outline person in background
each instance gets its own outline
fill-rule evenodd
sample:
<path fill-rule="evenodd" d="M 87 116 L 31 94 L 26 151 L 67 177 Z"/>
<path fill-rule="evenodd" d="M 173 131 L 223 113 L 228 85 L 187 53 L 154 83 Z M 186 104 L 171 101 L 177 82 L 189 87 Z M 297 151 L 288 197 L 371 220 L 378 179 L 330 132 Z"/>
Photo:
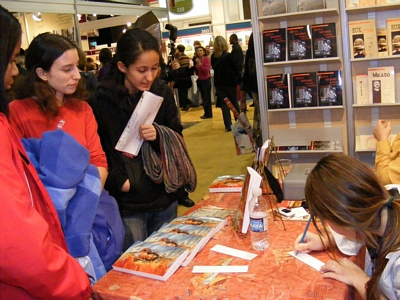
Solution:
<path fill-rule="evenodd" d="M 176 54 L 175 52 L 176 61 L 179 65 L 179 72 L 177 78 L 174 82 L 174 86 L 173 87 L 178 89 L 178 93 L 180 108 L 181 106 L 182 111 L 188 111 L 193 106 L 191 101 L 188 97 L 188 89 L 192 86 L 191 77 L 193 73 L 192 69 L 190 67 L 190 58 L 184 53 L 185 49 L 185 45 L 179 44 L 176 48 Z M 173 69 L 177 69 L 177 64 L 173 64 Z"/>
<path fill-rule="evenodd" d="M 257 75 L 255 61 L 255 53 L 253 35 L 252 33 L 249 38 L 248 45 L 248 49 L 245 56 L 244 70 L 242 79 L 243 91 L 250 91 L 252 96 L 254 106 L 253 125 L 253 138 L 256 142 L 257 146 L 262 144 L 262 137 L 261 120 L 260 107 L 258 95 Z"/>
<path fill-rule="evenodd" d="M 91 72 L 87 72 L 86 63 L 86 56 L 84 52 L 79 48 L 77 48 L 79 59 L 78 67 L 80 72 L 81 78 L 82 83 L 85 88 L 89 94 L 89 96 L 88 100 L 89 104 L 93 101 L 95 92 L 97 88 L 98 82 L 97 77 Z"/>
<path fill-rule="evenodd" d="M 374 129 L 373 135 L 377 140 L 376 148 L 375 165 L 375 170 L 377 175 L 379 179 L 383 185 L 392 184 L 400 184 L 400 134 L 397 135 L 393 143 L 389 140 L 392 128 L 390 121 L 382 120 L 378 120 L 377 124 Z"/>
<path fill-rule="evenodd" d="M 196 73 L 196 65 L 197 53 L 197 49 L 200 45 L 201 47 L 201 42 L 197 40 L 196 39 L 193 43 L 193 50 L 194 54 L 193 54 L 191 66 L 195 67 L 194 68 L 194 74 L 199 75 L 197 74 Z M 192 95 L 192 99 L 193 107 L 198 107 L 200 106 L 199 97 L 199 89 L 197 89 L 196 93 L 193 93 Z"/>
<path fill-rule="evenodd" d="M 87 71 L 92 73 L 97 76 L 98 68 L 99 70 L 97 63 L 92 59 L 94 58 L 88 57 L 86 59 L 87 61 L 86 65 L 86 69 Z"/>
<path fill-rule="evenodd" d="M 43 133 L 52 130 L 61 129 L 73 136 L 76 140 L 90 152 L 90 163 L 98 168 L 103 187 L 107 176 L 107 160 L 97 133 L 97 124 L 91 108 L 87 102 L 82 100 L 88 97 L 87 93 L 79 82 L 81 77 L 78 67 L 79 59 L 78 51 L 75 45 L 65 37 L 56 34 L 44 33 L 35 37 L 30 44 L 26 52 L 26 64 L 29 74 L 19 77 L 12 89 L 15 99 L 10 104 L 10 123 L 21 138 L 41 138 Z"/>
<path fill-rule="evenodd" d="M 28 72 L 25 67 L 25 50 L 22 48 L 21 48 L 18 56 L 17 57 L 17 66 L 19 71 L 19 75 L 26 74 Z"/>
<path fill-rule="evenodd" d="M 0 52 L 0 76 L 2 83 L 0 87 L 0 184 L 0 200 L 1 204 L 0 221 L 0 281 L 1 299 L 89 299 L 91 295 L 91 289 L 88 277 L 77 261 L 69 255 L 63 232 L 58 217 L 51 200 L 32 163 L 28 160 L 27 155 L 21 142 L 7 121 L 8 109 L 8 102 L 5 95 L 5 91 L 11 88 L 14 78 L 18 73 L 16 60 L 20 50 L 22 30 L 18 20 L 0 5 L 0 42 L 2 46 Z"/>
<path fill-rule="evenodd" d="M 355 288 L 360 295 L 362 299 L 400 299 L 400 234 L 400 199 L 389 196 L 388 192 L 380 183 L 373 169 L 356 159 L 344 154 L 331 154 L 321 159 L 308 176 L 305 188 L 305 195 L 312 219 L 318 234 L 307 232 L 303 243 L 299 243 L 302 233 L 295 241 L 294 250 L 304 252 L 319 251 L 334 247 L 338 248 L 341 252 L 347 255 L 363 255 L 360 251 L 364 251 L 366 256 L 364 270 L 350 260 L 346 258 L 336 259 L 329 261 L 320 268 L 321 277 L 334 279 L 345 283 Z"/>
<path fill-rule="evenodd" d="M 180 188 L 172 190 L 169 183 L 153 178 L 152 170 L 157 169 L 157 165 L 152 164 L 150 150 L 160 154 L 160 143 L 164 143 L 164 138 L 166 133 L 172 138 L 177 136 L 181 138 L 183 128 L 178 116 L 178 112 L 172 91 L 165 81 L 159 78 L 161 56 L 157 39 L 145 30 L 138 28 L 128 29 L 119 39 L 115 55 L 109 71 L 103 81 L 99 85 L 93 108 L 99 127 L 99 134 L 109 162 L 109 174 L 106 184 L 106 188 L 117 200 L 125 227 L 125 237 L 124 250 L 137 241 L 143 241 L 153 232 L 159 229 L 164 223 L 168 223 L 177 216 L 178 199 L 183 199 L 184 187 L 190 192 L 194 190 L 190 184 L 177 184 Z M 138 129 L 144 142 L 137 156 L 133 157 L 127 154 L 116 150 L 115 147 L 145 90 L 164 98 L 159 108 L 153 124 L 143 125 Z M 164 170 L 164 176 L 171 170 L 181 165 L 186 156 L 178 143 L 172 142 L 167 145 L 163 145 L 163 150 L 168 151 L 173 148 L 179 154 L 168 157 L 169 170 Z M 191 174 L 185 175 L 183 179 L 195 182 Z M 192 166 L 184 161 L 185 167 Z"/>
<path fill-rule="evenodd" d="M 110 49 L 108 48 L 102 48 L 100 51 L 99 56 L 99 60 L 101 64 L 101 66 L 97 75 L 97 78 L 99 82 L 102 81 L 105 75 L 108 71 L 110 67 L 112 60 L 112 53 Z"/>
<path fill-rule="evenodd" d="M 198 46 L 196 52 L 197 57 L 195 62 L 195 66 L 197 73 L 198 77 L 197 81 L 197 85 L 201 95 L 203 102 L 204 115 L 199 118 L 204 119 L 212 118 L 211 90 L 210 65 L 211 67 L 210 60 L 205 54 L 205 48 L 202 46 Z"/>
<path fill-rule="evenodd" d="M 229 47 L 226 39 L 221 36 L 216 36 L 214 43 L 214 49 L 211 58 L 211 64 L 214 71 L 214 85 L 216 90 L 217 100 L 217 106 L 220 105 L 222 112 L 225 129 L 225 131 L 231 131 L 232 120 L 231 117 L 231 111 L 223 99 L 227 97 L 238 112 L 240 112 L 239 106 L 238 104 L 236 88 L 240 78 L 240 72 L 237 68 L 237 65 L 234 61 L 232 55 L 228 51 Z"/>
<path fill-rule="evenodd" d="M 244 59 L 243 51 L 238 41 L 238 38 L 236 34 L 231 34 L 229 40 L 229 41 L 231 45 L 231 53 L 233 60 L 236 65 L 236 69 L 239 70 L 237 85 L 237 98 L 240 99 L 241 95 L 240 91 L 241 77 L 243 69 Z"/>

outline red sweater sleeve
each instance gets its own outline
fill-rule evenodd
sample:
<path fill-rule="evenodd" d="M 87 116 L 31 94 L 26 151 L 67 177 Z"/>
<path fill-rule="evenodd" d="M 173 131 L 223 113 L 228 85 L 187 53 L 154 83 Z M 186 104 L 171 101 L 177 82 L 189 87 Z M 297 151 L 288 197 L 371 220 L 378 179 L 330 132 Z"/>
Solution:
<path fill-rule="evenodd" d="M 48 195 L 32 165 L 26 163 L 20 154 L 24 152 L 19 140 L 6 122 L 4 115 L 0 115 L 0 157 L 0 206 L 0 288 L 2 296 L 6 299 L 29 299 L 33 298 L 44 299 L 88 299 L 91 294 L 90 283 L 84 270 L 74 258 L 67 253 L 64 237 L 54 208 Z"/>

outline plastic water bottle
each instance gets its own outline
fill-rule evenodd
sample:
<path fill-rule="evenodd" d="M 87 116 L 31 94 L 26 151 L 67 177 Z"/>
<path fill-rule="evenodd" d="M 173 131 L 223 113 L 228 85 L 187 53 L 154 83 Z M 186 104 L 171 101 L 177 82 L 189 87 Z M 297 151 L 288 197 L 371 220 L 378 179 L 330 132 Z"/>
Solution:
<path fill-rule="evenodd" d="M 259 188 L 254 188 L 252 192 L 253 196 L 249 203 L 250 220 L 250 224 L 251 238 L 252 248 L 259 251 L 265 251 L 269 246 L 268 223 L 268 219 L 267 208 L 268 210 L 267 202 L 261 197 L 262 193 L 262 189 L 258 187 Z"/>

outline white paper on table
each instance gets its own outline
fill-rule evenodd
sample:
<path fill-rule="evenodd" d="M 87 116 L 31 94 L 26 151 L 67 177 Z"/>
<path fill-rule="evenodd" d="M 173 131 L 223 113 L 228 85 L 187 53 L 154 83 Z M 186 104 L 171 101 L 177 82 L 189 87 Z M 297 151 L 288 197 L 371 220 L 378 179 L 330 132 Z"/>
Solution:
<path fill-rule="evenodd" d="M 318 271 L 320 271 L 321 268 L 325 263 L 315 258 L 308 254 L 300 252 L 297 253 L 297 255 L 293 252 L 295 251 L 289 251 L 288 254 L 305 263 L 313 268 Z"/>
<path fill-rule="evenodd" d="M 262 179 L 262 176 L 256 171 L 252 168 L 247 166 L 247 170 L 250 175 L 250 177 L 247 191 L 245 209 L 243 217 L 242 232 L 243 234 L 247 233 L 250 221 L 249 203 L 252 197 L 253 188 L 260 187 Z"/>
<path fill-rule="evenodd" d="M 302 207 L 294 207 L 296 208 L 291 208 L 291 211 L 295 214 L 294 217 L 297 218 L 302 218 L 306 216 L 309 216 L 309 213 Z"/>
<path fill-rule="evenodd" d="M 248 266 L 194 266 L 192 270 L 192 273 L 243 273 L 248 272 Z"/>
<path fill-rule="evenodd" d="M 140 127 L 143 125 L 148 125 L 152 124 L 164 98 L 147 91 L 144 91 L 140 100 L 130 118 L 115 148 L 117 150 L 124 152 L 129 153 L 135 156 L 137 155 L 141 147 L 143 140 L 140 135 Z"/>
<path fill-rule="evenodd" d="M 210 249 L 210 250 L 224 254 L 225 254 L 248 260 L 251 260 L 257 256 L 257 254 L 252 253 L 245 251 L 240 250 L 233 248 L 220 245 L 217 245 Z"/>

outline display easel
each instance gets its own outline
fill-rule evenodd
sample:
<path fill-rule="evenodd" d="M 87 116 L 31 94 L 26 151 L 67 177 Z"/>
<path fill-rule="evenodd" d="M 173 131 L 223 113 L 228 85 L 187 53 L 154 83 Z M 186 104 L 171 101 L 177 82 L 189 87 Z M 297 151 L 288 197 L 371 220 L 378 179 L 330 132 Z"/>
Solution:
<path fill-rule="evenodd" d="M 265 168 L 269 169 L 268 166 L 271 155 L 273 155 L 278 163 L 279 170 L 283 173 L 283 168 L 280 163 L 276 147 L 274 143 L 274 139 L 273 135 L 269 141 L 268 147 L 264 149 L 264 153 L 262 154 L 263 148 L 258 148 L 256 152 L 255 158 L 253 163 L 253 167 L 263 178 L 263 190 L 264 190 L 263 194 L 267 197 L 273 216 L 274 222 L 278 218 L 282 223 L 284 230 L 286 230 L 285 224 L 281 214 L 279 214 L 278 209 L 276 198 L 275 194 L 275 199 L 271 199 L 274 194 L 269 182 L 265 173 Z"/>

